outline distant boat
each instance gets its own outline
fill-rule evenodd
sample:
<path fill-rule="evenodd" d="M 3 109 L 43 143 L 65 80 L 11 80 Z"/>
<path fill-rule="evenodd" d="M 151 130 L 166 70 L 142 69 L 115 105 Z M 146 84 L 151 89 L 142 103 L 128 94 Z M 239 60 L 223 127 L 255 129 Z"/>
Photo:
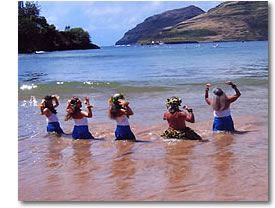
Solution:
<path fill-rule="evenodd" d="M 219 44 L 216 44 L 216 45 L 212 47 L 217 48 L 219 47 Z"/>
<path fill-rule="evenodd" d="M 35 51 L 36 54 L 40 54 L 45 53 L 45 51 Z"/>

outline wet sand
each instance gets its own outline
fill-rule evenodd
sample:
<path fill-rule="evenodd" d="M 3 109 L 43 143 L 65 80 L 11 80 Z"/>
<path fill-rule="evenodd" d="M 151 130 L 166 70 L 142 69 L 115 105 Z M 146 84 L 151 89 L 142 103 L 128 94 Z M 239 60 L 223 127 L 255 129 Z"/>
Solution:
<path fill-rule="evenodd" d="M 234 117 L 235 126 L 241 133 L 237 134 L 213 134 L 211 130 L 212 121 L 200 122 L 188 125 L 203 137 L 207 142 L 162 139 L 159 135 L 168 127 L 166 123 L 158 123 L 154 125 L 146 125 L 131 123 L 132 129 L 138 139 L 148 141 L 144 143 L 140 142 L 136 143 L 124 141 L 113 141 L 115 125 L 95 124 L 89 126 L 90 130 L 95 137 L 103 140 L 72 140 L 70 135 L 63 136 L 49 135 L 45 134 L 19 140 L 19 200 L 24 201 L 268 201 L 268 126 L 258 121 L 253 117 Z M 64 128 L 65 132 L 71 133 L 71 128 Z"/>

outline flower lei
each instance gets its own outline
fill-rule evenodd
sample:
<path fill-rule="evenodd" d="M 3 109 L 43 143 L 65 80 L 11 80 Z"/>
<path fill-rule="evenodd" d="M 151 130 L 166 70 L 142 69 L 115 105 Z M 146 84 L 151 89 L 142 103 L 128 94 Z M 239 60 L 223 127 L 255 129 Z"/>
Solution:
<path fill-rule="evenodd" d="M 117 101 L 119 100 L 117 99 L 124 99 L 124 95 L 120 93 L 119 93 L 115 94 L 115 95 L 111 97 L 111 102 L 114 103 Z"/>
<path fill-rule="evenodd" d="M 173 105 L 176 106 L 180 106 L 182 102 L 182 99 L 178 97 L 170 97 L 172 98 L 168 98 L 166 102 L 166 106 L 167 108 Z"/>

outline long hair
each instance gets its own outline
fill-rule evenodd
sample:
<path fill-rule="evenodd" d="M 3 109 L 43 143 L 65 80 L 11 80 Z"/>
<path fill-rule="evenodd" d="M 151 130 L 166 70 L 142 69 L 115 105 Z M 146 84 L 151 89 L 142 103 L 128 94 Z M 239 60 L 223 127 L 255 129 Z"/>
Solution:
<path fill-rule="evenodd" d="M 223 90 L 219 88 L 215 88 L 213 91 L 212 106 L 213 110 L 218 111 L 220 111 L 225 110 L 228 99 L 226 95 L 223 91 Z"/>
<path fill-rule="evenodd" d="M 108 114 L 110 119 L 115 119 L 117 117 L 121 116 L 121 112 L 120 109 L 122 109 L 122 106 L 118 105 L 114 103 L 110 103 L 109 106 L 109 114 Z"/>
<path fill-rule="evenodd" d="M 52 113 L 56 114 L 57 112 L 54 107 L 49 105 L 49 102 L 52 102 L 53 99 L 52 96 L 48 95 L 44 97 L 44 101 L 45 99 L 44 103 L 44 107 L 49 109 Z"/>
<path fill-rule="evenodd" d="M 109 118 L 114 120 L 116 117 L 120 117 L 122 114 L 120 110 L 125 108 L 120 105 L 119 99 L 123 99 L 123 100 L 125 99 L 123 94 L 119 93 L 117 93 L 115 94 L 109 98 L 108 102 L 109 104 L 109 112 L 108 114 Z"/>
<path fill-rule="evenodd" d="M 74 97 L 70 100 L 69 105 L 69 109 L 67 111 L 67 115 L 65 117 L 65 121 L 66 121 L 75 117 L 81 110 L 81 108 L 77 107 L 77 103 L 80 102 L 79 98 L 75 97 Z"/>

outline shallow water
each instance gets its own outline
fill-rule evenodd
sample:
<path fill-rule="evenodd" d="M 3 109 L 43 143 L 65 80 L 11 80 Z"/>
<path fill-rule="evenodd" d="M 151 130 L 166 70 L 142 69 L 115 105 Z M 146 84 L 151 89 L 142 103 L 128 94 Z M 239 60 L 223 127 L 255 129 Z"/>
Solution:
<path fill-rule="evenodd" d="M 36 200 L 41 201 L 115 201 L 119 200 L 134 201 L 175 201 L 258 201 L 268 200 L 268 136 L 266 130 L 255 123 L 250 123 L 253 118 L 237 118 L 236 127 L 243 133 L 237 134 L 214 134 L 208 130 L 211 126 L 211 122 L 205 122 L 189 125 L 199 133 L 207 142 L 170 140 L 160 138 L 161 129 L 165 129 L 166 124 L 149 127 L 133 125 L 132 129 L 138 138 L 149 143 L 138 142 L 138 143 L 119 141 L 113 142 L 113 125 L 106 125 L 103 130 L 101 125 L 89 126 L 95 137 L 103 139 L 90 141 L 84 140 L 71 140 L 70 135 L 60 137 L 46 134 L 31 139 L 19 140 L 19 200 L 30 201 Z M 70 129 L 65 129 L 68 134 Z"/>
<path fill-rule="evenodd" d="M 227 43 L 219 43 L 220 47 L 214 49 L 212 44 L 167 45 L 154 47 L 108 47 L 97 50 L 64 51 L 41 54 L 20 54 L 18 60 L 19 69 L 18 74 L 18 138 L 19 200 L 28 201 L 195 201 L 268 201 L 268 49 L 268 42 Z M 223 83 L 229 79 L 237 83 L 242 95 L 231 107 L 232 115 L 238 134 L 213 134 L 211 130 L 213 115 L 211 110 L 204 100 L 204 85 L 209 81 L 213 86 L 223 88 L 229 96 L 235 92 Z M 183 97 L 183 105 L 189 105 L 194 109 L 196 124 L 186 124 L 194 129 L 206 142 L 173 140 L 162 139 L 160 136 L 167 127 L 167 123 L 161 119 L 166 110 L 165 99 L 174 95 Z M 146 141 L 137 143 L 118 141 L 114 141 L 115 122 L 107 118 L 108 105 L 107 100 L 114 92 L 122 92 L 130 102 L 131 107 L 135 113 L 130 119 L 131 128 L 138 139 Z M 93 106 L 93 118 L 89 119 L 89 129 L 94 136 L 103 140 L 71 140 L 73 121 L 64 121 L 66 101 L 73 95 L 82 97 L 88 95 Z M 46 119 L 40 115 L 37 105 L 46 94 L 58 94 L 60 98 L 60 105 L 57 109 L 60 122 L 63 129 L 68 135 L 59 136 L 46 133 Z"/>

